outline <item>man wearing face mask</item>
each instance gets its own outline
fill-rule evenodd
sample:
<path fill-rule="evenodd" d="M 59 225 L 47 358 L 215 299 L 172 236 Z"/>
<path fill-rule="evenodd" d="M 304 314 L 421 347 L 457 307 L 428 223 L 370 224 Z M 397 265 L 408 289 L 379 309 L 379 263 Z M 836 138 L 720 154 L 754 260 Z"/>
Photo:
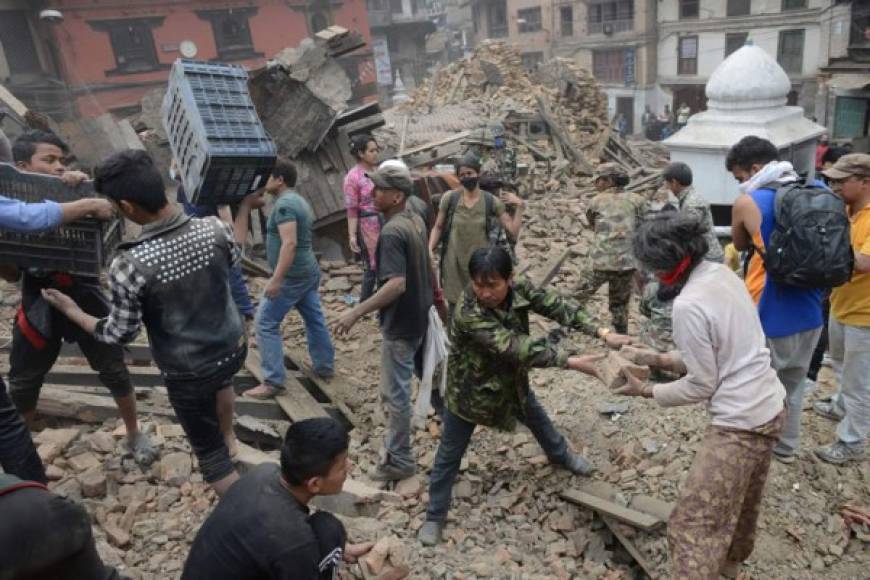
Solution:
<path fill-rule="evenodd" d="M 441 282 L 451 314 L 471 280 L 467 270 L 467 265 L 472 253 L 477 249 L 493 245 L 500 245 L 499 240 L 505 240 L 504 232 L 513 241 L 517 240 L 521 228 L 524 206 L 523 200 L 513 193 L 505 193 L 501 199 L 479 188 L 481 164 L 477 156 L 469 151 L 457 164 L 456 172 L 462 185 L 461 189 L 448 192 L 442 197 L 435 225 L 429 237 L 429 253 L 434 256 L 440 245 L 440 268 Z M 517 206 L 512 217 L 506 210 L 506 204 Z"/>

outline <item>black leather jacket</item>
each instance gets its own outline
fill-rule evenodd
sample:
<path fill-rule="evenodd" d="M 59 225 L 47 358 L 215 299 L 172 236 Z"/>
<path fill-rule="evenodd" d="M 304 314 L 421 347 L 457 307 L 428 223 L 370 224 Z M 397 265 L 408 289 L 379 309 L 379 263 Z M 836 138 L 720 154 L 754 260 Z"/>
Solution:
<path fill-rule="evenodd" d="M 147 280 L 139 297 L 143 321 L 146 327 L 154 359 L 167 380 L 199 380 L 222 374 L 232 375 L 239 369 L 246 355 L 246 343 L 242 321 L 232 298 L 228 279 L 234 256 L 233 241 L 220 229 L 222 224 L 215 218 L 196 219 L 179 212 L 171 218 L 146 228 L 137 240 L 122 244 L 121 249 L 126 250 L 126 257 Z"/>

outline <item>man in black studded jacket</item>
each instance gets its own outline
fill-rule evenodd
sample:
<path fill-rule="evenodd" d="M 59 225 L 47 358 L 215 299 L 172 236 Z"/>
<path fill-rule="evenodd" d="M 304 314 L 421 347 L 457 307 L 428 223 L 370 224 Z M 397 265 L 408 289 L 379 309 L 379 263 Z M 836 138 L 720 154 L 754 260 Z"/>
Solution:
<path fill-rule="evenodd" d="M 154 359 L 163 375 L 171 403 L 196 455 L 205 479 L 221 496 L 238 477 L 231 461 L 231 450 L 235 445 L 232 429 L 233 403 L 232 377 L 243 365 L 246 355 L 246 343 L 242 322 L 233 301 L 229 284 L 229 271 L 241 255 L 231 226 L 215 218 L 198 219 L 187 216 L 167 200 L 159 171 L 145 152 L 130 150 L 115 154 L 104 161 L 96 170 L 95 189 L 111 199 L 125 217 L 144 227 L 136 240 L 123 244 L 110 269 L 111 311 L 107 317 L 98 319 L 85 313 L 69 297 L 56 290 L 44 290 L 43 295 L 52 305 L 100 341 L 113 344 L 130 343 L 145 324 Z"/>

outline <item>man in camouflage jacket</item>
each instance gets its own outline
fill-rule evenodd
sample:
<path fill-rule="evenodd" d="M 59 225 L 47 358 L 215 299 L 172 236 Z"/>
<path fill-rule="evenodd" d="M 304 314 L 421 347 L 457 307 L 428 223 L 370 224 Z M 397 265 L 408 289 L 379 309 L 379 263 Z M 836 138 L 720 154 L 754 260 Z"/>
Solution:
<path fill-rule="evenodd" d="M 455 312 L 452 328 L 443 434 L 430 477 L 430 503 L 427 510 L 427 520 L 419 535 L 420 541 L 428 546 L 439 542 L 449 506 L 453 484 L 476 424 L 512 431 L 518 419 L 529 428 L 552 463 L 563 466 L 576 474 L 588 476 L 593 470 L 584 458 L 570 450 L 566 439 L 555 427 L 529 387 L 530 368 L 553 367 L 568 368 L 594 374 L 588 367 L 594 357 L 579 357 L 556 348 L 545 338 L 534 338 L 529 335 L 529 314 L 533 312 L 556 321 L 565 326 L 597 337 L 607 335 L 608 329 L 597 329 L 584 309 L 563 299 L 556 291 L 536 289 L 527 279 L 516 279 L 503 303 L 499 308 L 487 308 L 480 303 L 470 286 Z"/>
<path fill-rule="evenodd" d="M 594 231 L 594 240 L 591 256 L 591 268 L 583 273 L 574 293 L 577 300 L 582 304 L 592 297 L 603 284 L 608 283 L 609 303 L 613 326 L 618 333 L 626 334 L 628 324 L 628 309 L 632 288 L 632 280 L 636 267 L 632 246 L 632 236 L 648 211 L 647 201 L 641 196 L 621 189 L 628 183 L 628 177 L 622 169 L 612 162 L 599 165 L 595 175 L 595 184 L 599 192 L 590 202 L 586 212 L 589 225 Z"/>

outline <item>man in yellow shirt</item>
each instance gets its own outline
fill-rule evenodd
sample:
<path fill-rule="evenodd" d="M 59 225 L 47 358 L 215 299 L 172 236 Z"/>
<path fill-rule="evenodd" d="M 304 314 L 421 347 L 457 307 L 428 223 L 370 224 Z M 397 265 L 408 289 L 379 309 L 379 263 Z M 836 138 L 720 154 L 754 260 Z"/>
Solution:
<path fill-rule="evenodd" d="M 851 221 L 851 235 L 855 258 L 854 273 L 849 282 L 833 291 L 831 298 L 831 313 L 829 327 L 830 350 L 834 365 L 842 368 L 840 383 L 840 396 L 846 413 L 836 429 L 837 439 L 834 443 L 816 449 L 815 454 L 826 462 L 838 464 L 865 459 L 865 441 L 870 433 L 870 154 L 850 154 L 842 157 L 829 169 L 823 172 L 832 188 L 848 204 Z"/>

